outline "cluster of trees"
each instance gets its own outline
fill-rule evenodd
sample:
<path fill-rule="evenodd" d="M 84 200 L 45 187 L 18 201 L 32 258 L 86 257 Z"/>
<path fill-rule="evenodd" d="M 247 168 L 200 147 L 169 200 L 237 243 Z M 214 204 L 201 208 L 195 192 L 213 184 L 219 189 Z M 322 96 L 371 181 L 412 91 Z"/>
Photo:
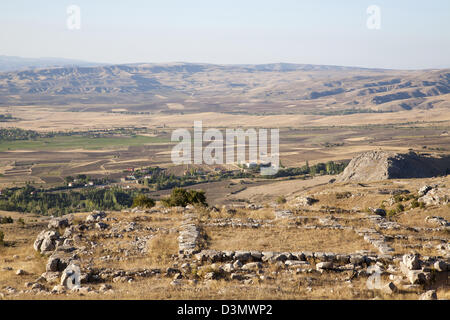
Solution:
<path fill-rule="evenodd" d="M 218 181 L 229 179 L 235 179 L 249 177 L 253 175 L 249 173 L 224 171 L 226 172 L 216 172 L 206 173 L 192 169 L 182 176 L 177 176 L 173 174 L 167 173 L 167 171 L 158 167 L 151 167 L 144 169 L 135 171 L 134 175 L 140 183 L 155 190 L 165 190 L 177 187 L 184 187 L 202 183 Z"/>
<path fill-rule="evenodd" d="M 86 131 L 70 131 L 48 132 L 39 132 L 31 130 L 26 130 L 18 128 L 0 128 L 0 141 L 33 140 L 40 138 L 50 138 L 58 136 L 87 136 L 95 138 L 114 135 L 120 134 L 121 135 L 137 135 L 135 133 L 143 130 L 140 128 L 124 128 L 106 129 L 102 129 Z M 9 120 L 14 119 L 9 115 L 0 115 L 0 122 Z"/>
<path fill-rule="evenodd" d="M 25 130 L 18 128 L 0 128 L 0 141 L 8 141 L 25 140 L 29 140 L 38 138 L 40 135 L 38 132 L 30 130 Z"/>
<path fill-rule="evenodd" d="M 133 202 L 132 207 L 151 208 L 154 206 L 155 206 L 155 201 L 152 199 L 143 194 L 138 194 L 133 200 Z"/>
<path fill-rule="evenodd" d="M 326 174 L 333 175 L 338 174 L 342 172 L 346 167 L 348 163 L 330 161 L 326 163 L 320 163 L 310 166 L 307 161 L 304 167 L 281 168 L 279 170 L 276 174 L 271 176 L 266 176 L 269 178 L 274 178 L 294 176 L 305 175 L 328 175 Z"/>
<path fill-rule="evenodd" d="M 169 207 L 181 206 L 184 207 L 189 204 L 196 205 L 207 206 L 205 191 L 187 190 L 180 188 L 174 188 L 171 193 L 170 197 L 160 199 L 164 206 Z"/>
<path fill-rule="evenodd" d="M 0 122 L 6 122 L 14 119 L 11 114 L 0 114 Z"/>
<path fill-rule="evenodd" d="M 66 192 L 54 192 L 43 189 L 37 189 L 30 185 L 24 186 L 26 187 L 5 189 L 0 199 L 0 210 L 11 211 L 15 211 L 38 214 L 60 216 L 70 213 L 97 210 L 121 210 L 126 208 L 135 207 L 151 208 L 155 205 L 155 201 L 144 194 L 144 190 L 130 190 L 117 187 L 109 189 L 90 188 L 84 189 L 79 192 L 70 191 Z M 185 206 L 189 204 L 196 205 L 207 206 L 205 191 L 187 190 L 180 188 L 174 188 L 170 196 L 160 200 L 166 207 Z M 0 219 L 0 223 L 13 223 L 12 217 L 4 217 Z"/>
<path fill-rule="evenodd" d="M 73 191 L 63 192 L 55 192 L 42 189 L 37 189 L 32 186 L 28 185 L 24 187 L 16 188 L 4 189 L 0 201 L 0 210 L 11 211 L 15 211 L 57 216 L 75 212 L 98 210 L 120 210 L 131 207 L 133 203 L 133 199 L 141 192 L 137 190 L 130 190 L 117 187 L 109 189 L 91 188 L 87 188 L 77 192 Z"/>

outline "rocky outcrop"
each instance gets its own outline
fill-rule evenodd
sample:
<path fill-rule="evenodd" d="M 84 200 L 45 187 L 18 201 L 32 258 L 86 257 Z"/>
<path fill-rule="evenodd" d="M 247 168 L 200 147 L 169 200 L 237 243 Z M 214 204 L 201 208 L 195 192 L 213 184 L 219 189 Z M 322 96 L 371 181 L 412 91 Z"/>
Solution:
<path fill-rule="evenodd" d="M 443 217 L 435 216 L 427 216 L 425 219 L 425 221 L 436 226 L 441 227 L 441 226 L 446 227 L 450 227 L 450 223 L 445 219 Z"/>
<path fill-rule="evenodd" d="M 56 248 L 57 242 L 57 241 L 60 237 L 58 231 L 50 230 L 43 230 L 37 237 L 35 241 L 33 246 L 36 251 L 43 253 L 52 251 Z"/>
<path fill-rule="evenodd" d="M 427 186 L 425 186 L 419 190 L 419 194 L 420 198 L 417 201 L 422 202 L 426 205 L 435 205 L 448 204 L 450 200 L 450 188 L 437 186 L 433 187 Z M 424 187 L 427 187 L 426 192 L 424 192 Z"/>
<path fill-rule="evenodd" d="M 448 168 L 450 168 L 450 157 L 435 158 L 417 154 L 413 152 L 404 154 L 381 151 L 371 151 L 360 154 L 352 159 L 342 174 L 336 180 L 337 182 L 358 181 L 362 182 L 377 181 L 389 179 L 410 178 L 424 178 L 436 176 L 446 173 Z"/>

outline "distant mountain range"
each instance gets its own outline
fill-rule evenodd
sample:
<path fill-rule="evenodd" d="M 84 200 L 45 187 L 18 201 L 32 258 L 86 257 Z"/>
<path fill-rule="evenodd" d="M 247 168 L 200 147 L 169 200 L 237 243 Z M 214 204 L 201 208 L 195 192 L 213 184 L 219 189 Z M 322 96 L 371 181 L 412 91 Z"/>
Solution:
<path fill-rule="evenodd" d="M 0 72 L 11 71 L 16 71 L 24 69 L 44 68 L 51 67 L 81 66 L 86 67 L 90 66 L 94 66 L 105 65 L 100 63 L 94 63 L 78 60 L 59 58 L 53 58 L 49 57 L 41 58 L 25 58 L 21 57 L 0 55 Z"/>
<path fill-rule="evenodd" d="M 333 66 L 279 63 L 259 65 L 224 65 L 181 63 L 154 64 L 98 65 L 70 60 L 59 59 L 59 63 L 67 66 L 35 68 L 0 73 L 0 105 L 37 104 L 64 105 L 83 105 L 82 110 L 99 110 L 110 111 L 118 106 L 130 112 L 194 112 L 205 111 L 251 113 L 286 113 L 333 114 L 364 112 L 389 112 L 416 109 L 428 109 L 436 107 L 450 107 L 450 69 L 406 71 Z M 58 60 L 44 60 L 40 62 L 58 65 Z"/>

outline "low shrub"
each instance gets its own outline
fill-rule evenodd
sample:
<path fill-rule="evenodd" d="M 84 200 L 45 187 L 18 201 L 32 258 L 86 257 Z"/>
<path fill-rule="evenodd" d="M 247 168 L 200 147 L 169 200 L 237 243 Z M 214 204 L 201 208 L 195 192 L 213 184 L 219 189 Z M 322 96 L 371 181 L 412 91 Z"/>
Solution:
<path fill-rule="evenodd" d="M 276 203 L 279 204 L 285 204 L 287 201 L 285 197 L 283 196 L 279 196 L 278 198 L 277 196 Z"/>
<path fill-rule="evenodd" d="M 133 200 L 132 208 L 133 207 L 152 208 L 154 205 L 155 207 L 155 201 L 152 199 L 148 197 L 143 194 L 138 194 Z"/>
<path fill-rule="evenodd" d="M 205 191 L 187 190 L 180 188 L 173 188 L 170 197 L 160 199 L 164 206 L 168 207 L 172 207 L 179 206 L 184 207 L 189 204 L 196 205 L 207 206 Z"/>
<path fill-rule="evenodd" d="M 9 224 L 14 222 L 13 218 L 9 216 L 8 217 L 4 217 L 0 218 L 0 224 Z"/>

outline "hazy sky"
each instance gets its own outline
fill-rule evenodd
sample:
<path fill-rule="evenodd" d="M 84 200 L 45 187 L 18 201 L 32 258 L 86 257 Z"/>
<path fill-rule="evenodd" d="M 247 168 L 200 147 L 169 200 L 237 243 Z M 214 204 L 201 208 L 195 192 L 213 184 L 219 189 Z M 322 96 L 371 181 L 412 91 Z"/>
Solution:
<path fill-rule="evenodd" d="M 1 0 L 0 5 L 0 55 L 11 55 L 27 57 L 59 57 L 80 59 L 89 61 L 113 63 L 148 62 L 170 62 L 174 61 L 224 63 L 262 63 L 283 62 L 393 68 L 419 68 L 450 67 L 450 0 L 370 0 L 308 0 L 166 0 L 162 1 L 128 0 L 124 1 L 90 0 L 38 0 Z M 66 23 L 68 16 L 66 10 L 69 5 L 77 5 L 81 10 L 81 30 L 69 30 Z M 369 16 L 366 11 L 370 5 L 376 5 L 381 9 L 380 30 L 369 29 L 366 23 Z"/>

